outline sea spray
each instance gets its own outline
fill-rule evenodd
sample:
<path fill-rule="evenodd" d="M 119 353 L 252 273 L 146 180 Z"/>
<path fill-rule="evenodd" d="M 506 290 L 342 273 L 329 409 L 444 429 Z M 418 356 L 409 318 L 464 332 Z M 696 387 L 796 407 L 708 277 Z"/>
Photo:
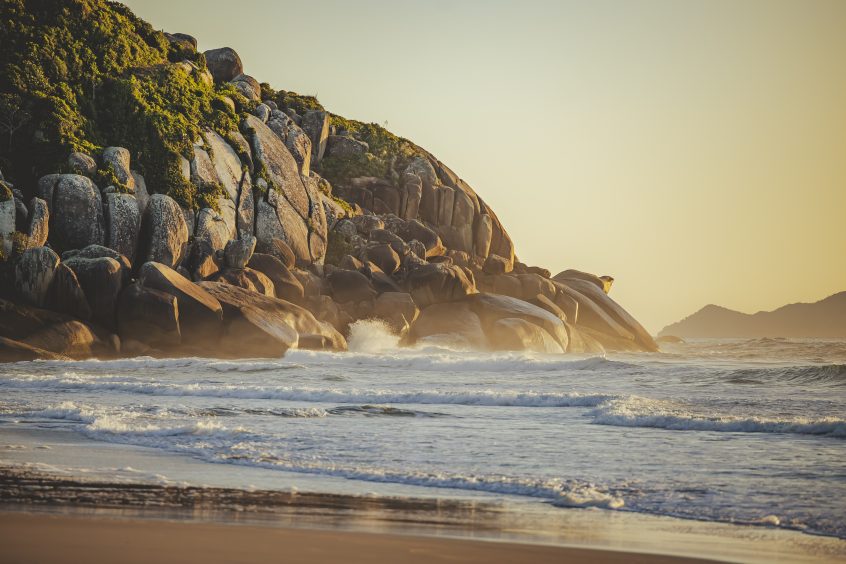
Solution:
<path fill-rule="evenodd" d="M 399 348 L 399 336 L 392 333 L 390 329 L 384 321 L 375 319 L 369 319 L 365 320 L 359 320 L 350 325 L 348 343 L 349 351 L 359 353 L 380 353 L 393 350 Z"/>

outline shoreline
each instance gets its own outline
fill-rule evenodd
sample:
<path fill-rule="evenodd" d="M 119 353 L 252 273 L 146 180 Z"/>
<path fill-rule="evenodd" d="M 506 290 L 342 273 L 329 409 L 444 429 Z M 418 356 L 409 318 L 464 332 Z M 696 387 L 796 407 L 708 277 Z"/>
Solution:
<path fill-rule="evenodd" d="M 264 557 L 263 551 L 278 545 L 310 562 L 333 562 L 353 546 L 362 559 L 347 562 L 391 562 L 399 552 L 407 562 L 441 562 L 430 553 L 471 562 L 510 562 L 519 556 L 537 562 L 776 562 L 825 562 L 846 557 L 846 541 L 791 531 L 601 510 L 543 508 L 532 514 L 489 501 L 338 494 L 92 480 L 0 465 L 0 542 L 23 562 L 33 560 L 107 562 L 120 546 L 137 546 L 145 558 L 167 561 L 168 553 L 143 552 L 154 537 L 158 547 L 197 542 L 197 549 L 178 561 L 195 562 L 234 561 L 223 549 L 218 560 L 200 543 L 209 536 L 258 551 L 243 561 Z M 50 553 L 36 543 L 22 541 L 33 531 L 51 530 Z M 115 534 L 124 544 L 114 546 L 94 540 Z M 99 556 L 74 551 L 89 543 Z M 429 560 L 414 560 L 417 553 L 426 554 Z M 314 542 L 322 552 L 315 561 Z"/>

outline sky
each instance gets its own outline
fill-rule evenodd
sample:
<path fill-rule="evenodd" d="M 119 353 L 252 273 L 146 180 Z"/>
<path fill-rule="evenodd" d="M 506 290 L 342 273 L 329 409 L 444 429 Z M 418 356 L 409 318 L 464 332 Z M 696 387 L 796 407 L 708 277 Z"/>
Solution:
<path fill-rule="evenodd" d="M 639 1 L 359 0 L 260 1 L 240 0 L 124 0 L 128 6 L 158 29 L 195 35 L 201 50 L 229 46 L 240 54 L 246 73 L 274 87 L 318 96 L 326 109 L 349 118 L 378 123 L 431 151 L 469 183 L 492 206 L 514 240 L 519 260 L 557 272 L 571 267 L 616 278 L 611 294 L 653 333 L 711 303 L 750 313 L 800 301 L 816 301 L 846 288 L 846 2 L 839 0 L 643 0 Z"/>

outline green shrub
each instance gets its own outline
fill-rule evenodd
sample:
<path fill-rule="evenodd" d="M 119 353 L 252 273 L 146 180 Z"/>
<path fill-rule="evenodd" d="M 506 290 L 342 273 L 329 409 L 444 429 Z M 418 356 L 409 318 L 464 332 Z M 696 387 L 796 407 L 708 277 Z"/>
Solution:
<path fill-rule="evenodd" d="M 165 63 L 168 43 L 163 35 L 135 16 L 124 6 L 102 0 L 4 0 L 0 5 L 0 35 L 3 39 L 3 47 L 0 51 L 0 91 L 18 98 L 21 107 L 32 119 L 14 135 L 12 146 L 0 145 L 0 154 L 15 167 L 8 173 L 25 184 L 46 173 L 57 171 L 71 149 L 92 152 L 95 145 L 92 135 L 92 111 L 96 106 L 103 77 L 121 75 L 129 69 Z"/>
<path fill-rule="evenodd" d="M 386 177 L 388 169 L 387 164 L 384 160 L 370 153 L 365 153 L 359 155 L 336 157 L 325 157 L 319 164 L 319 173 L 333 185 L 347 186 L 351 178 L 366 176 L 382 178 Z"/>
<path fill-rule="evenodd" d="M 268 97 L 274 101 L 283 111 L 286 109 L 293 109 L 297 114 L 302 115 L 311 110 L 325 110 L 315 96 L 303 95 L 288 91 L 281 90 Z"/>

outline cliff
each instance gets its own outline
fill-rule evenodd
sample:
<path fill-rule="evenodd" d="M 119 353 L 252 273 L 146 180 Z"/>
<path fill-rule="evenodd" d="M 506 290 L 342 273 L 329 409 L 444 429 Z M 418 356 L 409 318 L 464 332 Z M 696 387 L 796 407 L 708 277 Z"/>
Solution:
<path fill-rule="evenodd" d="M 157 32 L 120 4 L 98 0 L 12 0 L 0 6 L 0 31 L 5 39 L 0 61 L 0 124 L 7 136 L 0 146 L 0 336 L 17 343 L 10 356 L 141 354 L 279 355 L 292 346 L 343 349 L 347 327 L 358 319 L 381 318 L 409 344 L 422 341 L 486 349 L 553 351 L 655 350 L 655 344 L 640 324 L 608 296 L 613 279 L 568 269 L 552 278 L 545 268 L 527 266 L 516 259 L 514 243 L 495 213 L 479 194 L 430 152 L 381 128 L 330 113 L 314 98 L 274 88 L 247 75 L 239 55 L 227 46 L 199 53 L 190 34 Z"/>
<path fill-rule="evenodd" d="M 772 311 L 764 311 L 753 314 L 746 314 L 714 305 L 709 305 L 680 321 L 665 327 L 658 336 L 671 335 L 690 338 L 750 338 L 773 337 L 814 338 L 846 338 L 846 292 L 840 292 L 817 302 L 789 304 Z"/>

